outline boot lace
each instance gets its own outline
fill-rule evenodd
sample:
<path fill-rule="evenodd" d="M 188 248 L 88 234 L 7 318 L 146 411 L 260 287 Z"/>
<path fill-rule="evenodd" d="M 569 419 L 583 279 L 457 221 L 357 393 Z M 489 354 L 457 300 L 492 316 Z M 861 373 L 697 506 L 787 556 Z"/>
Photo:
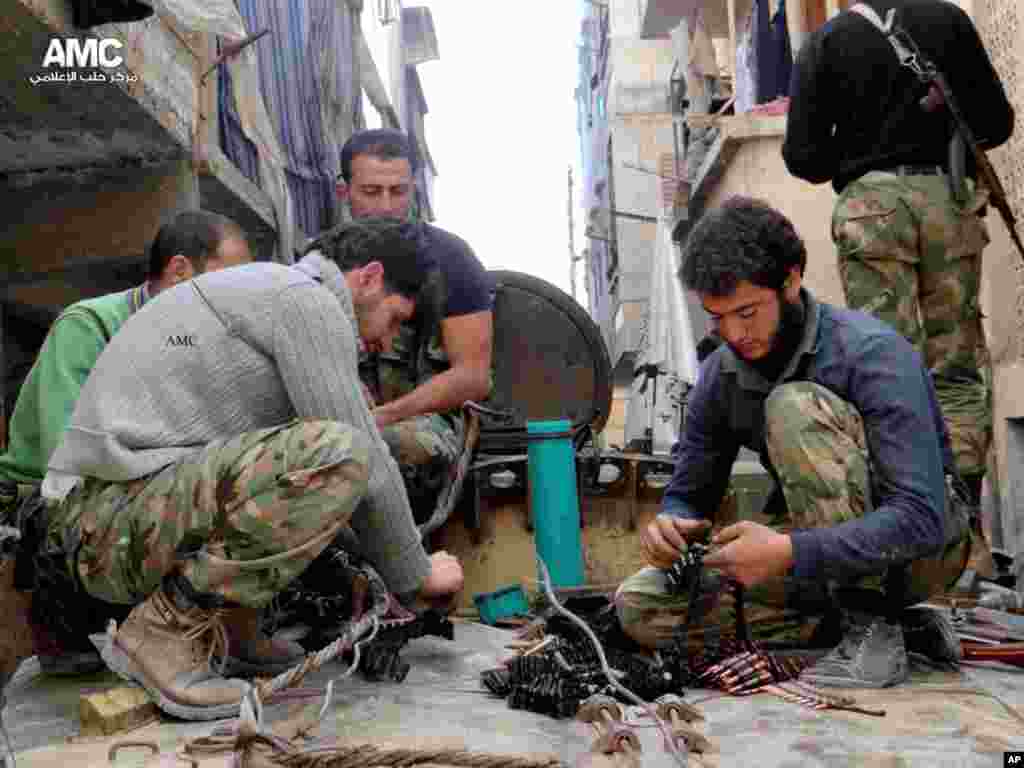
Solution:
<path fill-rule="evenodd" d="M 203 612 L 207 615 L 199 620 L 183 634 L 186 639 L 193 643 L 193 648 L 200 648 L 206 644 L 206 663 L 223 675 L 228 655 L 228 637 L 224 622 L 225 611 L 221 609 L 214 609 Z M 215 656 L 219 660 L 218 665 L 213 665 Z"/>
<path fill-rule="evenodd" d="M 197 607 L 186 610 L 179 608 L 171 597 L 160 591 L 155 594 L 155 606 L 164 614 L 166 619 L 183 630 L 183 638 L 192 645 L 193 653 L 197 661 L 202 658 L 205 645 L 205 660 L 208 665 L 222 674 L 227 660 L 229 645 L 225 619 L 228 610 L 223 608 L 203 609 Z M 219 658 L 219 664 L 214 665 L 214 657 Z"/>

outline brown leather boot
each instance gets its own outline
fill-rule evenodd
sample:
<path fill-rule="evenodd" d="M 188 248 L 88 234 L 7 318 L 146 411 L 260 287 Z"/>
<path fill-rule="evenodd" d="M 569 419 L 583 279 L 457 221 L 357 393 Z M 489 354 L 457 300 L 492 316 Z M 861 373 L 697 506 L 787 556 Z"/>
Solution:
<path fill-rule="evenodd" d="M 2 691 L 16 671 L 23 660 L 33 655 L 33 635 L 30 624 L 31 593 L 17 590 L 14 583 L 15 567 L 15 558 L 3 557 L 0 561 L 0 616 L 4 616 L 4 628 L 0 635 L 0 702 L 4 701 Z"/>
<path fill-rule="evenodd" d="M 103 652 L 104 659 L 115 672 L 142 685 L 150 694 L 159 708 L 174 716 L 190 720 L 219 719 L 238 715 L 241 700 L 248 687 L 246 681 L 226 678 L 212 667 L 215 658 L 224 659 L 228 642 L 223 620 L 224 609 L 201 609 L 167 585 L 134 608 L 120 628 L 112 627 L 108 634 L 110 640 Z"/>
<path fill-rule="evenodd" d="M 246 675 L 276 675 L 301 661 L 306 651 L 296 642 L 281 638 L 273 638 L 265 634 L 261 628 L 262 610 L 239 606 L 225 610 L 223 619 L 228 641 L 228 667 L 233 674 Z"/>

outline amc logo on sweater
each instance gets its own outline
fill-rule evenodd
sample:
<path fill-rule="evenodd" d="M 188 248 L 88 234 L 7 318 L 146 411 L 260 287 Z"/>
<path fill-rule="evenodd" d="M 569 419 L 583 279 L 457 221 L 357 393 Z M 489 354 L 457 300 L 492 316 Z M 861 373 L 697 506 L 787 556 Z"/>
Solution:
<path fill-rule="evenodd" d="M 165 347 L 174 348 L 197 347 L 197 336 L 190 334 L 171 334 L 166 338 Z"/>

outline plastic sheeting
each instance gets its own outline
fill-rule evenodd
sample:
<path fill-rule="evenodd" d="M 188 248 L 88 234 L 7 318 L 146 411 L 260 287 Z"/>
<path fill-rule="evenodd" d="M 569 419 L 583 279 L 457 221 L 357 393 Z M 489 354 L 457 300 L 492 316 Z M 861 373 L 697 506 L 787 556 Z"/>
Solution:
<path fill-rule="evenodd" d="M 646 390 L 641 394 L 647 374 L 643 373 L 635 380 L 633 400 L 642 399 L 630 415 L 639 421 L 646 418 L 652 431 L 653 449 L 656 453 L 666 452 L 677 439 L 680 422 L 680 401 L 688 386 L 695 384 L 698 370 L 696 342 L 683 288 L 677 276 L 679 267 L 678 250 L 672 240 L 670 224 L 662 219 L 657 228 L 657 237 L 652 257 L 651 289 L 643 339 L 636 366 L 637 371 L 657 369 L 657 376 L 646 381 Z M 630 434 L 636 432 L 630 424 Z"/>
<path fill-rule="evenodd" d="M 588 5 L 585 10 L 581 44 L 578 51 L 579 63 L 577 94 L 579 111 L 577 128 L 580 136 L 582 169 L 580 180 L 581 205 L 585 212 L 586 288 L 590 311 L 605 335 L 606 342 L 611 346 L 612 306 L 609 281 L 610 251 L 607 240 L 611 235 L 610 221 L 607 211 L 610 207 L 609 126 L 607 99 L 610 65 L 607 61 L 609 22 L 596 6 Z"/>
<path fill-rule="evenodd" d="M 658 227 L 658 234 L 653 255 L 651 292 L 650 297 L 647 344 L 641 355 L 644 362 L 665 366 L 689 384 L 695 383 L 698 368 L 693 330 L 682 285 L 678 277 L 679 262 L 677 246 L 672 241 L 670 226 L 663 220 Z"/>
<path fill-rule="evenodd" d="M 275 213 L 278 236 L 278 258 L 286 263 L 291 263 L 297 244 L 294 212 L 285 177 L 285 158 L 262 97 L 258 79 L 256 43 L 228 60 L 227 66 L 234 84 L 234 107 L 239 118 L 239 124 L 260 158 L 259 169 L 260 186 L 270 199 Z M 241 40 L 250 34 L 233 0 L 154 0 L 152 4 L 157 13 L 170 17 L 190 31 L 200 31 L 217 35 L 227 40 Z"/>

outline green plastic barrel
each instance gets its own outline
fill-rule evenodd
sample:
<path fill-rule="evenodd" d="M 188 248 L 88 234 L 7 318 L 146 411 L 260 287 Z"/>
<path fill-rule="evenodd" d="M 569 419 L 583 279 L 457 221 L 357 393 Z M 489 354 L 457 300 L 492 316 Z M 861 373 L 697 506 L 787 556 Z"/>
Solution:
<path fill-rule="evenodd" d="M 568 420 L 527 421 L 526 426 L 530 440 L 528 444 L 528 466 L 536 552 L 548 567 L 553 587 L 571 587 L 584 585 L 584 576 L 579 506 L 574 447 L 570 436 L 571 424 Z M 542 578 L 538 566 L 538 579 Z"/>

